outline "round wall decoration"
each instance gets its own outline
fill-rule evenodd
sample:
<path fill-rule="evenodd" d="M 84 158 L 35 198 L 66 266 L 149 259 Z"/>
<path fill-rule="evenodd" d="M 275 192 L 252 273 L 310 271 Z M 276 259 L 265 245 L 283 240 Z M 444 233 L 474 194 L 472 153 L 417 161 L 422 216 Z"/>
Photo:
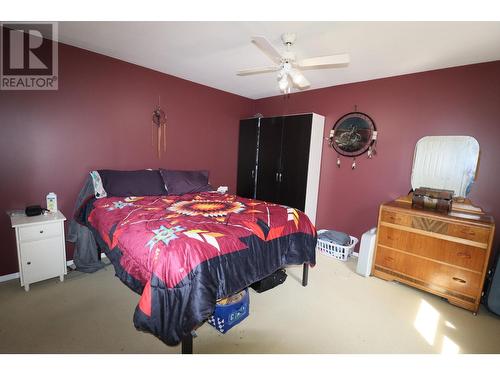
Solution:
<path fill-rule="evenodd" d="M 372 146 L 376 139 L 377 134 L 375 125 L 372 119 L 366 114 L 359 112 L 352 112 L 344 115 L 336 122 L 330 134 L 329 144 L 339 155 L 350 157 L 355 157 L 369 151 L 369 158 L 372 154 Z"/>

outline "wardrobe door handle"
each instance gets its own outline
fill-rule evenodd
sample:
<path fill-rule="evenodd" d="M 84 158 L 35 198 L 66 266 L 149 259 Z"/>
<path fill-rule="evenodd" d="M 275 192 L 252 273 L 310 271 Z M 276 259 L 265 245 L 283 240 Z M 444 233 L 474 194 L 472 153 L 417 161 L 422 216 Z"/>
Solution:
<path fill-rule="evenodd" d="M 255 170 L 252 170 L 251 173 L 251 177 L 254 178 L 255 176 Z"/>
<path fill-rule="evenodd" d="M 279 174 L 280 173 L 276 172 L 276 177 L 275 175 L 276 182 L 279 182 Z"/>
<path fill-rule="evenodd" d="M 465 284 L 466 282 L 466 280 L 456 277 L 451 278 L 455 281 L 456 281 L 460 283 Z"/>
<path fill-rule="evenodd" d="M 280 171 L 279 176 L 279 182 L 282 182 L 282 174 Z"/>

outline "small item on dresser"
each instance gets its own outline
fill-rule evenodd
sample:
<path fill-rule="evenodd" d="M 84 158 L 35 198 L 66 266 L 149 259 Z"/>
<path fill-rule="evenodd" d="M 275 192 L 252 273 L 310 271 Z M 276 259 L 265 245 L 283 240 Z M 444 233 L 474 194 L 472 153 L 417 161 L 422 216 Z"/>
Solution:
<path fill-rule="evenodd" d="M 454 192 L 450 190 L 445 190 L 435 189 L 424 187 L 415 189 L 413 194 L 412 201 L 412 208 L 433 210 L 438 212 L 447 213 L 451 211 L 452 201 Z"/>
<path fill-rule="evenodd" d="M 57 197 L 55 193 L 54 192 L 50 192 L 46 197 L 47 209 L 49 212 L 53 213 L 57 212 Z"/>

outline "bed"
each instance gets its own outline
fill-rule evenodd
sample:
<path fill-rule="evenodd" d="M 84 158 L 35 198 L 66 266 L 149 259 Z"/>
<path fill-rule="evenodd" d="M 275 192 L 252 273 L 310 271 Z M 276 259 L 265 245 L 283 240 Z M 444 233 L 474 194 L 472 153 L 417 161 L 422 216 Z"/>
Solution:
<path fill-rule="evenodd" d="M 90 229 L 99 247 L 111 261 L 120 280 L 141 296 L 135 311 L 133 320 L 136 328 L 151 333 L 168 345 L 173 346 L 192 336 L 191 332 L 202 324 L 213 313 L 217 300 L 235 293 L 264 278 L 279 269 L 289 265 L 315 265 L 316 230 L 306 215 L 300 211 L 289 207 L 212 191 L 201 191 L 182 195 L 170 194 L 162 195 L 89 197 L 79 207 L 75 217 L 79 223 Z"/>

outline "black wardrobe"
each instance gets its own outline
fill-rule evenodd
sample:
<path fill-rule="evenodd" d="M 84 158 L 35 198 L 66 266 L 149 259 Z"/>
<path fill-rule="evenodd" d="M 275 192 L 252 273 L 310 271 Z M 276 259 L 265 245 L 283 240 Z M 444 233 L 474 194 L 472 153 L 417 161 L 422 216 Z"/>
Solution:
<path fill-rule="evenodd" d="M 311 113 L 298 115 L 244 119 L 240 121 L 237 184 L 237 195 L 290 206 L 306 212 L 314 222 L 316 209 L 324 123 L 324 117 Z"/>

